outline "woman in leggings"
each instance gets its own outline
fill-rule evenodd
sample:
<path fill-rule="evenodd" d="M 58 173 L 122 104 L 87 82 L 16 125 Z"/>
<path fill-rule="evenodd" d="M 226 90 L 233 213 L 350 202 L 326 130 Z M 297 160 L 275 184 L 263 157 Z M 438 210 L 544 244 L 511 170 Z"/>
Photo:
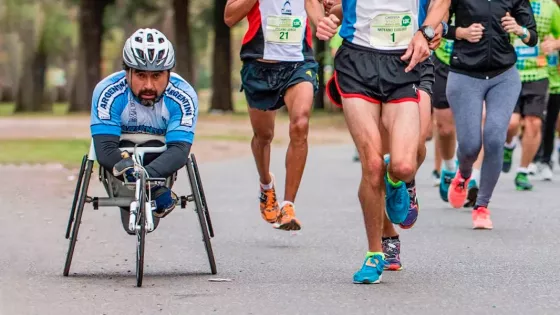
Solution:
<path fill-rule="evenodd" d="M 451 57 L 446 93 L 456 125 L 458 146 L 457 153 L 459 168 L 449 188 L 448 199 L 453 208 L 459 208 L 464 205 L 467 195 L 467 190 L 473 166 L 483 145 L 485 153 L 481 171 L 479 191 L 472 214 L 473 229 L 489 229 L 493 227 L 488 206 L 494 189 L 500 175 L 503 157 L 503 148 L 509 123 L 521 90 L 520 76 L 515 66 L 517 59 L 516 53 L 510 41 L 510 36 L 516 36 L 529 46 L 535 46 L 538 40 L 535 21 L 529 0 L 496 0 L 485 2 L 474 0 L 452 0 L 451 13 L 455 15 L 456 33 L 453 37 L 457 38 Z M 482 131 L 483 100 L 486 105 L 486 120 Z"/>

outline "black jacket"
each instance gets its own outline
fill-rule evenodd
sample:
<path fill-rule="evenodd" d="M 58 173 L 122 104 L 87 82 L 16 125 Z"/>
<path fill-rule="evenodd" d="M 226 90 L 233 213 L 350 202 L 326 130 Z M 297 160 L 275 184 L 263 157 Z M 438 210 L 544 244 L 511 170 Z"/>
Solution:
<path fill-rule="evenodd" d="M 526 45 L 535 46 L 538 40 L 534 15 L 529 0 L 452 0 L 450 16 L 455 14 L 455 26 L 465 28 L 474 23 L 481 23 L 485 29 L 481 40 L 477 43 L 471 43 L 466 40 L 455 40 L 449 70 L 474 77 L 487 79 L 503 73 L 514 65 L 518 59 L 514 48 L 510 42 L 510 35 L 502 28 L 501 19 L 508 12 L 514 17 L 519 25 L 527 28 L 530 34 L 530 40 Z M 455 28 L 450 28 L 446 38 L 455 39 Z"/>

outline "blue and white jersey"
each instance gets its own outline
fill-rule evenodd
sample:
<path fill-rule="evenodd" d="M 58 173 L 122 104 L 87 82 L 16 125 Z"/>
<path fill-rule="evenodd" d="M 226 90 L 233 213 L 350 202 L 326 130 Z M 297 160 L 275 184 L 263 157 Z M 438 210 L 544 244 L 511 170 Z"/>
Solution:
<path fill-rule="evenodd" d="M 427 5 L 428 0 L 342 0 L 343 14 L 343 20 L 341 25 L 340 36 L 351 43 L 361 46 L 381 50 L 402 50 L 407 48 L 412 38 L 426 17 Z"/>
<path fill-rule="evenodd" d="M 177 74 L 171 72 L 170 81 L 162 98 L 152 107 L 145 106 L 137 101 L 126 82 L 125 70 L 110 75 L 97 84 L 93 93 L 91 115 L 91 130 L 92 136 L 102 134 L 121 136 L 125 134 L 145 134 L 157 136 L 164 136 L 166 143 L 173 142 L 184 142 L 193 143 L 198 114 L 198 101 L 197 94 L 189 83 Z"/>

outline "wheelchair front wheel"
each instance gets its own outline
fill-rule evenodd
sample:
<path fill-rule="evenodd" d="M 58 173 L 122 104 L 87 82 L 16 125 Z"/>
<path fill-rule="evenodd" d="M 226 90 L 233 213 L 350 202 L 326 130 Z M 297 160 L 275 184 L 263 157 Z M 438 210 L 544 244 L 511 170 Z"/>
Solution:
<path fill-rule="evenodd" d="M 143 280 L 144 255 L 145 249 L 146 223 L 146 193 L 145 188 L 146 184 L 145 175 L 142 171 L 140 181 L 140 191 L 138 201 L 138 212 L 136 220 L 137 249 L 136 262 L 136 273 L 137 287 L 141 287 Z"/>

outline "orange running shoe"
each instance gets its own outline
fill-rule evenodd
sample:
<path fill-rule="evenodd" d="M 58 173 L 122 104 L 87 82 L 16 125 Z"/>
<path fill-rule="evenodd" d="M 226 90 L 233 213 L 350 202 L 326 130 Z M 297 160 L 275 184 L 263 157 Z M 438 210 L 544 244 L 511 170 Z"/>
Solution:
<path fill-rule="evenodd" d="M 269 223 L 273 224 L 273 223 L 277 222 L 278 217 L 280 214 L 279 204 L 277 200 L 275 189 L 275 184 L 274 175 L 271 174 L 272 180 L 272 189 L 266 189 L 260 188 L 260 209 L 262 218 Z"/>
<path fill-rule="evenodd" d="M 479 206 L 477 208 L 472 211 L 473 229 L 492 229 L 493 227 L 492 220 L 491 222 L 490 216 L 490 212 L 487 207 Z"/>
<path fill-rule="evenodd" d="M 470 176 L 468 179 L 464 179 L 461 175 L 459 171 L 457 171 L 455 176 L 452 181 L 449 187 L 448 194 L 448 200 L 453 208 L 461 208 L 465 203 L 467 196 L 468 189 L 468 185 L 470 180 Z"/>
<path fill-rule="evenodd" d="M 295 216 L 294 204 L 290 203 L 285 203 L 282 207 L 280 211 L 280 215 L 277 221 L 273 226 L 274 228 L 288 231 L 293 230 L 301 230 L 301 225 L 299 221 Z"/>

